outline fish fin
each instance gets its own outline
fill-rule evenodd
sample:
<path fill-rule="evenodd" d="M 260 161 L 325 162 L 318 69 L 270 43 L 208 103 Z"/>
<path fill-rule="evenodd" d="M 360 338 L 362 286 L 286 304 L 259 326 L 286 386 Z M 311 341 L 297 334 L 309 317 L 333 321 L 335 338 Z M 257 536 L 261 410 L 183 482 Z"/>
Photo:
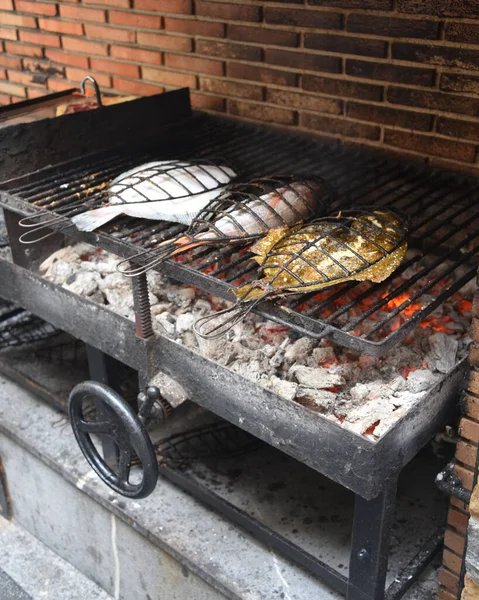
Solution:
<path fill-rule="evenodd" d="M 123 207 L 116 205 L 112 206 L 105 206 L 79 214 L 71 218 L 71 220 L 80 231 L 92 231 L 103 225 L 123 213 Z"/>

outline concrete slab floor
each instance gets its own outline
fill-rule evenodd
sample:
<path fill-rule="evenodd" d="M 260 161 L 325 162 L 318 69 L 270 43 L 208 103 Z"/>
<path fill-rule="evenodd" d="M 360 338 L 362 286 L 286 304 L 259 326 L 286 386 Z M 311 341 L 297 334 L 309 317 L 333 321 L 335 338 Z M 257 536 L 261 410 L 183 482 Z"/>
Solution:
<path fill-rule="evenodd" d="M 49 549 L 37 539 L 15 523 L 0 517 L 0 600 L 112 600 L 111 596 L 91 581 L 69 563 L 61 558 Z"/>
<path fill-rule="evenodd" d="M 228 588 L 235 598 L 277 598 L 282 589 L 290 600 L 336 599 L 341 597 L 274 552 L 258 543 L 244 532 L 162 479 L 153 495 L 142 501 L 128 501 L 112 493 L 95 478 L 79 453 L 64 417 L 4 378 L 0 383 L 0 452 L 2 431 L 39 457 L 79 489 L 93 497 L 105 507 L 131 523 L 154 543 L 158 543 L 191 568 L 195 563 L 200 576 L 217 579 L 223 589 Z M 334 566 L 347 571 L 348 530 L 351 516 L 351 495 L 342 488 L 269 447 L 233 459 L 211 460 L 195 463 L 190 467 L 190 475 L 205 482 L 218 493 Z M 399 509 L 393 534 L 390 579 L 394 576 L 397 565 L 411 555 L 415 546 L 444 518 L 446 503 L 434 489 L 434 476 L 439 468 L 434 457 L 427 453 L 414 462 L 400 485 Z M 435 570 L 431 567 L 407 595 L 407 600 L 433 600 L 437 588 Z"/>

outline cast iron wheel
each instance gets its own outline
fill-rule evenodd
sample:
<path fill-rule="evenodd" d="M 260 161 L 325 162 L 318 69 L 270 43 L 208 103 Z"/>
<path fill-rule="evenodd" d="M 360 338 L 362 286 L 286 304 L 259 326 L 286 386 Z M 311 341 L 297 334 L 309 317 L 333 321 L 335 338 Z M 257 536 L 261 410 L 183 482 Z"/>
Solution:
<path fill-rule="evenodd" d="M 145 428 L 133 411 L 120 395 L 104 384 L 92 381 L 86 381 L 74 387 L 69 398 L 69 412 L 71 425 L 77 441 L 87 461 L 103 481 L 116 492 L 130 498 L 143 498 L 151 494 L 155 487 L 158 475 L 157 461 L 151 441 Z M 117 472 L 104 460 L 91 439 L 91 434 L 108 435 L 117 447 L 119 455 Z M 84 420 L 83 407 L 86 399 L 93 399 L 101 409 L 102 416 L 92 421 Z M 137 455 L 143 471 L 141 482 L 130 484 L 129 479 L 132 458 Z"/>

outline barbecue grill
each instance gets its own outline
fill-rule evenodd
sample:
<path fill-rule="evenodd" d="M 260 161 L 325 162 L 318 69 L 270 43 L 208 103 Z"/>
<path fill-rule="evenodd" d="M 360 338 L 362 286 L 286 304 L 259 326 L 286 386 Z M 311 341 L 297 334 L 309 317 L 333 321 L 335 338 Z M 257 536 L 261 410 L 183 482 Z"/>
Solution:
<path fill-rule="evenodd" d="M 141 251 L 150 249 L 186 230 L 183 226 L 122 217 L 92 233 L 78 233 L 67 217 L 80 200 L 87 201 L 93 190 L 128 169 L 151 160 L 223 157 L 246 179 L 270 173 L 312 173 L 325 178 L 336 190 L 335 210 L 375 205 L 407 214 L 411 221 L 408 242 L 412 252 L 386 284 L 347 283 L 332 289 L 317 302 L 314 293 L 259 304 L 254 310 L 299 334 L 317 338 L 328 337 L 349 348 L 376 356 L 384 355 L 443 302 L 473 278 L 478 268 L 478 185 L 475 179 L 393 160 L 365 151 L 350 150 L 317 140 L 206 114 L 191 114 L 187 92 L 183 90 L 111 107 L 14 128 L 16 136 L 10 134 L 0 194 L 0 203 L 4 208 L 14 262 L 0 261 L 1 294 L 99 350 L 139 371 L 143 394 L 139 414 L 105 383 L 114 385 L 109 370 L 96 360 L 96 383 L 84 383 L 72 393 L 71 403 L 74 429 L 88 459 L 103 479 L 122 494 L 140 498 L 153 490 L 157 476 L 155 455 L 145 427 L 154 403 L 163 406 L 165 419 L 173 408 L 161 396 L 155 382 L 160 371 L 178 380 L 197 403 L 354 491 L 356 498 L 349 579 L 337 572 L 221 503 L 184 482 L 176 471 L 171 477 L 248 528 L 353 599 L 383 598 L 389 533 L 397 478 L 402 468 L 450 417 L 466 371 L 465 362 L 461 362 L 377 442 L 355 434 L 293 402 L 285 400 L 152 330 L 146 276 L 132 278 L 136 324 L 41 278 L 34 272 L 41 261 L 69 237 L 97 246 L 142 265 Z M 178 262 L 169 260 L 160 267 L 168 276 L 216 296 L 231 299 L 230 288 L 254 279 L 257 269 L 248 251 L 233 259 L 230 247 L 198 248 Z M 388 598 L 398 598 L 410 585 L 438 543 L 437 536 L 388 593 Z M 25 231 L 18 221 L 33 216 L 39 224 L 48 221 L 53 234 L 38 244 L 21 245 L 18 240 Z M 96 451 L 90 437 L 94 433 L 112 435 L 120 449 L 119 464 L 115 469 Z M 141 483 L 128 483 L 130 460 L 136 456 L 144 466 Z M 92 422 L 82 413 L 83 400 L 93 397 L 102 408 Z M 364 333 L 360 323 L 375 314 L 376 325 Z M 405 292 L 409 296 L 393 310 L 384 307 Z M 406 279 L 399 277 L 411 266 L 416 274 Z M 7 138 L 0 130 L 0 148 L 6 148 Z M 402 315 L 400 327 L 391 327 L 395 316 Z M 421 298 L 421 310 L 410 311 L 414 302 Z M 340 309 L 334 301 L 345 298 Z"/>

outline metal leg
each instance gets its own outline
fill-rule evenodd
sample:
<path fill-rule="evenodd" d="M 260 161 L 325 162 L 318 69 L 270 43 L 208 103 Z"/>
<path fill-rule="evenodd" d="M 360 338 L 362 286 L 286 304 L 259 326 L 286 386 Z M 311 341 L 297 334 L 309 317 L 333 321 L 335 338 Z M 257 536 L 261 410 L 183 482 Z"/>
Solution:
<path fill-rule="evenodd" d="M 115 389 L 115 383 L 117 380 L 119 364 L 116 360 L 94 347 L 86 344 L 87 355 L 91 379 L 109 386 Z M 104 460 L 113 466 L 118 464 L 118 448 L 111 437 L 99 434 L 102 444 L 103 454 Z M 98 421 L 103 415 L 107 420 L 108 417 L 102 404 L 98 403 L 96 406 Z"/>
<path fill-rule="evenodd" d="M 382 600 L 385 595 L 385 584 L 388 560 L 388 550 L 390 534 L 395 504 L 397 481 L 393 481 L 376 499 L 367 501 L 356 494 L 355 499 L 354 519 L 353 526 L 347 600 Z"/>

